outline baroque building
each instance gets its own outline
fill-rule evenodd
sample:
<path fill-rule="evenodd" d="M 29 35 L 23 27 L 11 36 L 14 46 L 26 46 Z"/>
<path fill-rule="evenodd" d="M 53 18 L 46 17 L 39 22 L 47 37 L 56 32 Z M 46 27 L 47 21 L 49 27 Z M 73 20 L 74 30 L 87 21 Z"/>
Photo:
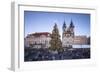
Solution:
<path fill-rule="evenodd" d="M 41 48 L 45 49 L 49 47 L 50 47 L 49 41 L 51 40 L 50 34 L 51 35 L 49 32 L 35 32 L 37 33 L 33 33 L 28 35 L 27 36 L 24 40 L 24 43 L 26 47 L 28 47 L 32 46 L 34 48 L 38 48 L 36 49 Z"/>

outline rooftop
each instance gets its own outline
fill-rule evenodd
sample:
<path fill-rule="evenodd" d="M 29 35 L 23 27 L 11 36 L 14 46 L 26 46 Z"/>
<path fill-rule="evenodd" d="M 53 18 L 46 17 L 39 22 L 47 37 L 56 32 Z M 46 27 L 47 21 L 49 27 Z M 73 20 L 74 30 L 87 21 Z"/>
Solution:
<path fill-rule="evenodd" d="M 27 37 L 31 36 L 40 37 L 41 35 L 50 36 L 50 33 L 48 32 L 34 32 L 36 33 L 28 34 Z"/>

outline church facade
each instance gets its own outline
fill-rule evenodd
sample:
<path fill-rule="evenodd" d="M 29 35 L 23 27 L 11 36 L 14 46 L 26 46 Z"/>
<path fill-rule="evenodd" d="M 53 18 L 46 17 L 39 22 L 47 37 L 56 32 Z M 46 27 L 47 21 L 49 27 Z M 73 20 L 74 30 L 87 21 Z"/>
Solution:
<path fill-rule="evenodd" d="M 62 29 L 63 29 L 62 38 L 62 47 L 64 48 L 69 47 L 73 47 L 73 45 L 87 45 L 89 41 L 88 42 L 88 37 L 85 35 L 75 35 L 75 29 L 74 31 L 75 27 L 72 20 L 71 21 L 69 26 L 66 26 L 66 25 L 65 21 L 64 21 Z"/>
<path fill-rule="evenodd" d="M 65 22 L 65 20 L 62 28 L 63 29 L 62 38 L 62 46 L 65 47 L 69 47 L 73 44 L 74 40 L 74 35 L 75 37 L 74 32 L 74 26 L 72 20 L 71 22 L 69 26 L 70 27 L 67 27 Z"/>

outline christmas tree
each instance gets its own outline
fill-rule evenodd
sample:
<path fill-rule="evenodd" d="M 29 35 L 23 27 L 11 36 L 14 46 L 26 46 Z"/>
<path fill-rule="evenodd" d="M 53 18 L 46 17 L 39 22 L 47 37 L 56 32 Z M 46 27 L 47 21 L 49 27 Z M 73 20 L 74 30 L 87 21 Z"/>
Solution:
<path fill-rule="evenodd" d="M 55 51 L 62 51 L 62 43 L 60 37 L 60 36 L 59 32 L 56 22 L 52 31 L 50 43 L 51 47 L 50 45 L 50 50 Z"/>

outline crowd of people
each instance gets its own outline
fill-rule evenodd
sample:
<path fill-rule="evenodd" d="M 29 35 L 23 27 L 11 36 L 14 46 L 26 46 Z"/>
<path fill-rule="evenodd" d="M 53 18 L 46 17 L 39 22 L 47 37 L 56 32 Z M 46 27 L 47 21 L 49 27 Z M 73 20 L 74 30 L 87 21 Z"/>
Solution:
<path fill-rule="evenodd" d="M 24 60 L 25 62 L 30 61 L 41 61 L 54 60 L 61 60 L 74 59 L 89 59 L 90 57 L 90 48 L 77 48 L 67 49 L 66 47 L 66 50 L 60 52 L 54 53 L 48 50 L 47 48 L 47 50 L 45 49 L 40 48 L 42 49 L 33 49 L 29 47 L 26 47 L 24 51 Z"/>

